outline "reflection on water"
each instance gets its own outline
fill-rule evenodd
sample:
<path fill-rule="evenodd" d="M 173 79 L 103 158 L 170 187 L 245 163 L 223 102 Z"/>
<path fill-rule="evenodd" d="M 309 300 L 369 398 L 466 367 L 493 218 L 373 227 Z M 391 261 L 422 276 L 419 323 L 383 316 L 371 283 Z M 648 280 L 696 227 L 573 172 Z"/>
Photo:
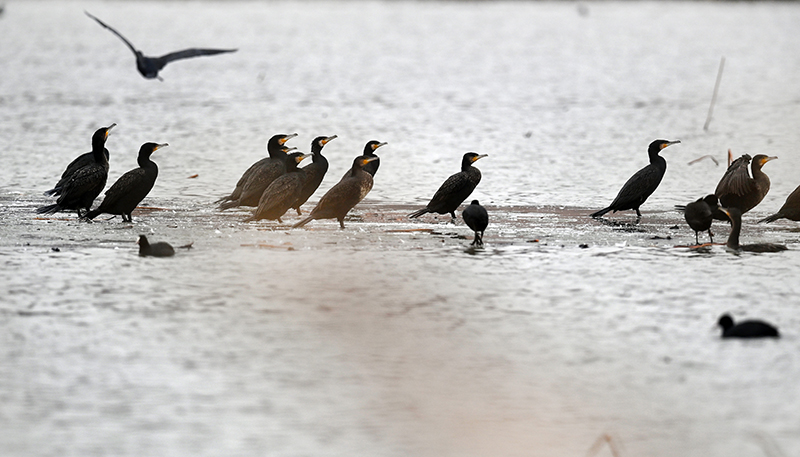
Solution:
<path fill-rule="evenodd" d="M 155 3 L 134 1 L 83 5 L 51 2 L 11 3 L 0 22 L 0 136 L 5 144 L 0 172 L 0 262 L 3 266 L 0 443 L 7 455 L 456 455 L 583 456 L 603 433 L 610 433 L 630 455 L 665 456 L 759 455 L 764 441 L 774 441 L 788 456 L 800 453 L 797 314 L 798 231 L 790 221 L 757 227 L 753 222 L 776 210 L 796 185 L 799 88 L 785 79 L 800 70 L 795 30 L 800 10 L 796 4 L 610 3 L 463 3 L 377 2 Z M 268 223 L 240 224 L 247 212 L 218 213 L 210 202 L 229 192 L 245 168 L 265 154 L 266 139 L 279 132 L 300 134 L 290 144 L 304 150 L 321 133 L 340 137 L 324 149 L 332 168 L 312 203 L 340 176 L 369 139 L 386 141 L 374 189 L 343 232 L 334 221 L 320 221 L 305 231 Z M 135 166 L 135 154 L 143 141 L 170 142 L 170 151 L 158 157 L 160 178 L 133 225 L 114 220 L 80 224 L 70 215 L 38 220 L 32 211 L 68 161 L 88 149 L 93 130 L 112 121 L 120 125 L 109 138 L 112 180 Z M 743 240 L 785 242 L 792 251 L 771 255 L 732 255 L 719 245 L 700 251 L 673 247 L 694 242 L 694 235 L 672 208 L 712 191 L 723 170 L 709 161 L 687 162 L 710 152 L 723 161 L 726 150 L 780 156 L 766 167 L 773 190 L 745 221 Z M 484 178 L 473 195 L 491 211 L 485 249 L 469 248 L 472 231 L 430 216 L 412 223 L 406 218 L 453 172 L 467 149 L 490 154 L 478 164 Z M 626 178 L 647 163 L 646 146 L 656 137 L 683 141 L 665 152 L 669 170 L 635 226 L 629 213 L 617 213 L 608 226 L 586 216 L 609 202 Z M 115 25 L 149 55 L 190 46 L 239 47 L 236 55 L 182 62 L 161 72 L 164 83 L 140 78 L 124 45 L 83 15 L 83 8 Z M 722 342 L 714 323 L 722 312 L 774 321 L 786 337 L 770 342 Z M 138 258 L 134 242 L 139 234 L 194 248 L 169 259 Z M 710 131 L 702 130 L 720 58 L 727 62 Z M 714 227 L 722 242 L 728 228 Z"/>

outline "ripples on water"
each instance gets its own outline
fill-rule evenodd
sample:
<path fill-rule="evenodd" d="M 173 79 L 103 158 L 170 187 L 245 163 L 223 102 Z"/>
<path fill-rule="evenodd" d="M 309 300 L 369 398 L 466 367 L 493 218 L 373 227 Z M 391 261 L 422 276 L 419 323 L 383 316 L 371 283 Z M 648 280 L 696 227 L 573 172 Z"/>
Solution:
<path fill-rule="evenodd" d="M 751 222 L 778 208 L 797 182 L 800 87 L 790 79 L 800 71 L 796 26 L 800 10 L 794 3 L 588 3 L 585 17 L 573 3 L 479 2 L 44 2 L 11 2 L 0 22 L 0 135 L 2 139 L 0 257 L 3 267 L 0 442 L 7 455 L 521 455 L 582 456 L 600 433 L 609 432 L 626 447 L 625 455 L 676 456 L 760 455 L 759 442 L 773 440 L 790 456 L 800 452 L 798 368 L 797 254 L 731 256 L 718 247 L 701 254 L 671 247 L 694 239 L 671 208 L 712 191 L 723 170 L 706 161 L 690 166 L 686 162 L 705 154 L 767 153 L 781 158 L 765 167 L 774 185 Z M 486 251 L 465 251 L 465 229 L 405 222 L 399 210 L 383 223 L 351 222 L 343 233 L 323 221 L 303 231 L 265 230 L 270 224 L 241 226 L 240 215 L 216 214 L 209 202 L 230 191 L 243 170 L 264 154 L 266 140 L 275 132 L 299 132 L 302 151 L 317 134 L 340 136 L 324 149 L 337 178 L 370 138 L 388 142 L 370 202 L 374 208 L 424 204 L 445 177 L 456 171 L 465 150 L 489 153 L 475 197 L 494 209 Z M 115 221 L 81 225 L 72 220 L 35 220 L 30 212 L 70 159 L 88 149 L 92 131 L 115 121 L 118 125 L 109 138 L 112 180 L 135 165 L 135 153 L 144 141 L 170 142 L 170 148 L 153 155 L 162 172 L 147 204 L 169 209 L 138 216 L 135 228 Z M 684 142 L 665 151 L 669 166 L 664 182 L 646 205 L 642 232 L 622 231 L 594 223 L 581 215 L 609 203 L 624 180 L 647 162 L 646 145 L 657 136 Z M 237 54 L 172 63 L 162 73 L 163 83 L 141 79 L 124 44 L 84 16 L 83 8 L 112 25 L 150 56 L 189 46 L 239 47 Z M 780 342 L 720 342 L 713 324 L 723 311 L 773 320 L 786 335 Z M 167 260 L 137 258 L 133 242 L 139 232 L 197 248 Z M 751 229 L 748 236 L 800 246 L 793 222 Z M 720 57 L 728 59 L 711 128 L 702 130 Z M 439 234 L 389 232 L 393 228 L 433 227 Z"/>

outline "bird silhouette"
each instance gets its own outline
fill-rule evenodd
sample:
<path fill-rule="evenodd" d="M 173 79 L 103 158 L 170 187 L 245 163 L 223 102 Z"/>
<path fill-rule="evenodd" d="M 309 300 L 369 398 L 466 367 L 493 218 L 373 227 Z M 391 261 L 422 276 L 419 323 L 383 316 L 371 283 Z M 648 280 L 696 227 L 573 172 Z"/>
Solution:
<path fill-rule="evenodd" d="M 96 17 L 85 11 L 85 14 L 116 35 L 126 44 L 135 55 L 137 68 L 140 73 L 147 79 L 154 79 L 163 80 L 158 74 L 164 67 L 168 63 L 176 60 L 207 55 L 213 55 L 223 53 L 235 52 L 238 49 L 216 49 L 192 48 L 174 52 L 158 57 L 148 57 L 134 47 L 126 38 L 113 28 L 106 24 Z"/>

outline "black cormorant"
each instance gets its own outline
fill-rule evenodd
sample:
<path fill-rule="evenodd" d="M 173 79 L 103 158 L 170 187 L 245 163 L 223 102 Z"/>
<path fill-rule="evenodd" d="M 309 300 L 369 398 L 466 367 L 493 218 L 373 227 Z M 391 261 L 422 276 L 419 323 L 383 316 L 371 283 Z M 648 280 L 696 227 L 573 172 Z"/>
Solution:
<path fill-rule="evenodd" d="M 146 236 L 141 234 L 137 242 L 139 246 L 139 255 L 142 256 L 165 257 L 173 256 L 175 252 L 172 246 L 165 242 L 158 242 L 150 244 Z"/>
<path fill-rule="evenodd" d="M 295 134 L 278 134 L 271 137 L 266 146 L 268 156 L 252 164 L 243 174 L 238 181 L 234 190 L 232 193 L 216 201 L 216 203 L 235 201 L 240 198 L 245 185 L 250 177 L 255 173 L 263 171 L 264 167 L 268 167 L 271 163 L 284 163 L 286 155 L 289 151 L 297 148 L 285 148 L 284 145 L 288 140 L 297 136 L 296 132 Z"/>
<path fill-rule="evenodd" d="M 483 235 L 485 230 L 488 225 L 488 214 L 485 208 L 480 204 L 478 200 L 473 200 L 470 205 L 463 210 L 462 215 L 464 221 L 475 233 L 473 241 L 471 245 L 483 246 Z"/>
<path fill-rule="evenodd" d="M 297 199 L 303 187 L 303 184 L 306 180 L 304 169 L 298 169 L 298 164 L 310 155 L 297 152 L 288 155 L 286 162 L 286 173 L 280 176 L 271 183 L 264 191 L 260 199 L 259 205 L 252 215 L 243 221 L 247 222 L 264 219 L 275 220 L 282 224 L 281 218 Z"/>
<path fill-rule="evenodd" d="M 329 142 L 338 137 L 337 134 L 329 137 L 321 136 L 314 139 L 311 144 L 312 163 L 302 168 L 304 175 L 304 182 L 297 199 L 291 207 L 295 209 L 298 215 L 302 214 L 300 208 L 319 187 L 329 167 L 328 161 L 322 154 L 322 148 Z"/>
<path fill-rule="evenodd" d="M 598 218 L 610 211 L 635 210 L 638 218 L 642 218 L 639 208 L 658 187 L 665 173 L 667 165 L 665 159 L 659 155 L 660 151 L 673 144 L 680 143 L 679 141 L 658 140 L 654 141 L 649 145 L 648 152 L 650 163 L 630 177 L 620 190 L 613 202 L 607 207 L 590 215 L 594 218 Z"/>
<path fill-rule="evenodd" d="M 362 156 L 373 157 L 377 159 L 364 166 L 363 170 L 370 174 L 370 175 L 374 177 L 380 165 L 380 158 L 374 153 L 377 149 L 387 144 L 386 142 L 380 142 L 376 140 L 372 140 L 367 142 L 364 148 Z M 349 171 L 341 178 L 343 179 L 347 177 L 350 173 Z"/>
<path fill-rule="evenodd" d="M 109 151 L 105 148 L 105 144 L 111 129 L 117 125 L 113 122 L 110 126 L 101 128 L 95 131 L 92 137 L 92 151 L 83 154 L 79 156 L 70 163 L 62 174 L 60 179 L 53 189 L 44 192 L 45 195 L 52 196 L 56 196 L 60 195 L 63 187 L 75 171 L 88 164 L 96 162 L 93 155 L 95 150 L 102 150 L 107 162 L 109 158 Z"/>
<path fill-rule="evenodd" d="M 699 232 L 708 231 L 711 244 L 713 241 L 713 235 L 710 229 L 713 219 L 720 220 L 729 221 L 728 216 L 719 209 L 718 201 L 716 195 L 710 194 L 705 197 L 684 206 L 680 205 L 676 205 L 676 209 L 683 212 L 686 221 L 690 227 L 695 231 L 696 237 L 696 244 L 699 244 Z"/>
<path fill-rule="evenodd" d="M 463 155 L 460 172 L 452 175 L 442 184 L 425 208 L 414 212 L 409 215 L 410 218 L 415 218 L 427 213 L 450 214 L 454 223 L 456 219 L 455 211 L 459 206 L 472 192 L 481 180 L 481 172 L 476 168 L 471 165 L 476 161 L 487 156 L 486 154 L 480 155 L 473 152 L 468 152 Z"/>
<path fill-rule="evenodd" d="M 771 160 L 777 159 L 777 157 L 770 157 L 760 154 L 753 157 L 751 167 L 752 177 L 748 174 L 747 165 L 750 161 L 750 156 L 745 154 L 731 164 L 717 186 L 715 192 L 722 207 L 729 208 L 737 208 L 743 215 L 761 202 L 770 189 L 770 181 L 767 175 L 761 170 L 764 164 Z"/>
<path fill-rule="evenodd" d="M 375 157 L 358 156 L 354 159 L 349 176 L 339 182 L 326 192 L 308 216 L 293 226 L 293 228 L 302 227 L 312 220 L 337 218 L 341 229 L 345 228 L 343 221 L 346 214 L 368 194 L 373 185 L 373 180 L 371 175 L 362 169 L 365 165 L 376 159 Z"/>
<path fill-rule="evenodd" d="M 88 212 L 85 217 L 92 220 L 97 216 L 104 213 L 122 216 L 123 221 L 132 222 L 132 212 L 147 195 L 153 187 L 158 175 L 158 166 L 149 158 L 153 152 L 168 145 L 167 143 L 159 144 L 148 142 L 140 147 L 137 160 L 139 167 L 124 173 L 105 193 L 105 197 L 99 207 Z"/>
<path fill-rule="evenodd" d="M 113 33 L 125 43 L 135 55 L 137 68 L 140 73 L 147 79 L 151 79 L 155 78 L 163 82 L 163 79 L 157 74 L 168 63 L 176 60 L 200 56 L 211 55 L 234 52 L 238 49 L 214 49 L 192 48 L 174 52 L 158 57 L 148 57 L 134 47 L 127 39 L 114 29 L 106 24 L 96 17 L 85 11 L 85 14 Z"/>
<path fill-rule="evenodd" d="M 35 211 L 40 214 L 45 213 L 50 214 L 65 210 L 76 210 L 79 218 L 83 218 L 82 210 L 89 211 L 95 198 L 101 193 L 106 183 L 109 168 L 109 164 L 103 148 L 93 148 L 91 162 L 73 172 L 61 188 L 60 196 L 55 204 L 41 207 Z"/>
<path fill-rule="evenodd" d="M 722 327 L 722 338 L 745 338 L 780 337 L 778 329 L 771 324 L 758 320 L 747 320 L 734 324 L 733 318 L 728 314 L 723 314 L 718 321 L 718 326 Z"/>
<path fill-rule="evenodd" d="M 759 223 L 764 222 L 769 223 L 779 219 L 784 218 L 794 221 L 800 221 L 800 186 L 798 186 L 787 198 L 785 202 L 778 212 L 759 221 Z"/>
<path fill-rule="evenodd" d="M 741 227 L 741 213 L 738 208 L 720 208 L 721 211 L 729 216 L 732 226 L 726 245 L 729 249 L 738 251 L 759 252 L 777 252 L 787 250 L 785 245 L 769 243 L 762 243 L 743 245 L 739 245 L 739 239 Z"/>

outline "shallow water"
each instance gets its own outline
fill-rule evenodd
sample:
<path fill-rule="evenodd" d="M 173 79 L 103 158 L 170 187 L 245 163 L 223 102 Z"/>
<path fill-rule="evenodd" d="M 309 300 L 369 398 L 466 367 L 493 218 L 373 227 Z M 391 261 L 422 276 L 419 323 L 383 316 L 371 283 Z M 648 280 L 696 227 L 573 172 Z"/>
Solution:
<path fill-rule="evenodd" d="M 780 455 L 800 454 L 800 358 L 797 272 L 800 265 L 800 235 L 795 222 L 755 225 L 755 221 L 778 208 L 797 183 L 800 89 L 790 77 L 799 71 L 798 4 L 587 3 L 585 16 L 574 3 L 272 2 L 131 2 L 18 2 L 8 4 L 0 24 L 0 128 L 4 165 L 0 170 L 0 262 L 3 266 L 0 350 L 0 441 L 5 455 L 190 455 L 581 456 L 605 432 L 631 456 Z M 315 135 L 339 135 L 324 150 L 332 168 L 314 202 L 343 172 L 368 139 L 386 141 L 374 189 L 341 232 L 334 221 L 315 221 L 302 231 L 270 223 L 241 224 L 246 211 L 217 212 L 211 202 L 229 191 L 245 168 L 264 155 L 265 140 L 277 132 L 301 134 L 289 144 L 304 149 Z M 110 181 L 135 165 L 135 153 L 145 140 L 171 143 L 153 156 L 160 168 L 159 180 L 132 225 L 114 220 L 80 224 L 71 213 L 43 219 L 32 213 L 68 162 L 88 147 L 94 129 L 112 123 Z M 773 186 L 762 204 L 745 217 L 743 239 L 787 243 L 789 253 L 735 256 L 718 245 L 701 252 L 673 246 L 691 244 L 694 236 L 673 208 L 713 191 L 725 165 L 687 162 L 708 153 L 724 162 L 727 150 L 780 156 L 765 167 Z M 469 229 L 427 216 L 411 223 L 404 216 L 425 202 L 469 149 L 490 155 L 477 163 L 484 177 L 473 196 L 488 206 L 492 218 L 485 250 L 468 250 Z M 646 144 L 658 137 L 683 140 L 663 152 L 670 166 L 637 227 L 602 225 L 585 215 L 609 203 L 624 180 L 646 163 Z M 149 55 L 191 46 L 239 47 L 238 53 L 172 63 L 161 72 L 164 82 L 143 80 L 124 44 L 83 15 L 82 8 L 108 22 Z M 722 312 L 773 321 L 785 335 L 780 341 L 722 342 L 714 323 Z M 134 242 L 138 234 L 195 247 L 168 259 L 138 258 Z M 721 55 L 727 61 L 710 130 L 702 128 Z M 728 228 L 718 225 L 715 240 L 724 241 Z M 611 219 L 631 221 L 626 212 Z"/>

